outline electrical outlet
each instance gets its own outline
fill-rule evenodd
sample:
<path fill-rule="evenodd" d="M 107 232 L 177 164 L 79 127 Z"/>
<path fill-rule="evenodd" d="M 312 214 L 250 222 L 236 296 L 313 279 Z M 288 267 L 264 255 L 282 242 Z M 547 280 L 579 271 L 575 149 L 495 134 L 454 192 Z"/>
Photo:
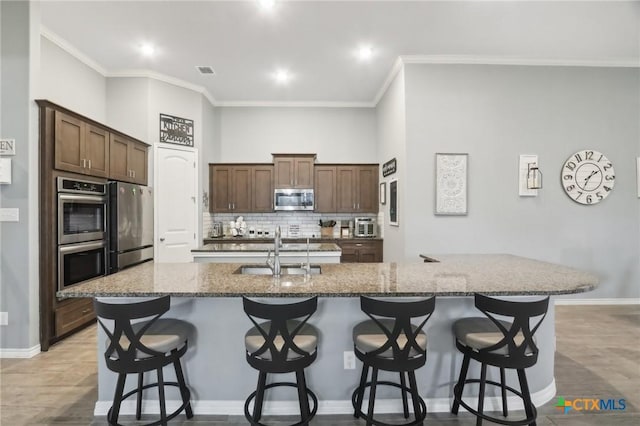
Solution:
<path fill-rule="evenodd" d="M 3 326 L 8 325 L 8 312 L 0 312 L 0 326 Z"/>
<path fill-rule="evenodd" d="M 345 351 L 343 355 L 344 363 L 344 369 L 355 369 L 355 359 L 356 361 L 355 355 L 353 351 Z"/>

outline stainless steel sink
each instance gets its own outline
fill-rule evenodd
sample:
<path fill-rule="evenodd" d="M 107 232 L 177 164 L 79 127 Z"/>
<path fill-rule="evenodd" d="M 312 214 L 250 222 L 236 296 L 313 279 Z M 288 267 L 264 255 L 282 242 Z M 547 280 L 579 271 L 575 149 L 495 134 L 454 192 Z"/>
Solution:
<path fill-rule="evenodd" d="M 273 273 L 269 267 L 264 265 L 243 265 L 236 270 L 233 274 L 260 275 L 272 275 Z M 303 266 L 297 265 L 281 265 L 281 275 L 305 275 L 307 269 Z M 321 274 L 321 265 L 310 265 L 309 275 L 316 275 Z"/>

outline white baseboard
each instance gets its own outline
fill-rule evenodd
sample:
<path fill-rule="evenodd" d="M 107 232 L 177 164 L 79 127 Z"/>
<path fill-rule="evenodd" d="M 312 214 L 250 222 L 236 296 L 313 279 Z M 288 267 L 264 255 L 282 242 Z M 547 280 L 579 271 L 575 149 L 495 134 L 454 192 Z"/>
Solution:
<path fill-rule="evenodd" d="M 560 299 L 555 299 L 555 305 L 633 305 L 640 304 L 640 298 L 612 298 L 590 299 L 576 299 L 562 298 Z"/>
<path fill-rule="evenodd" d="M 40 353 L 41 349 L 39 343 L 38 345 L 25 349 L 0 348 L 0 358 L 31 358 Z"/>
<path fill-rule="evenodd" d="M 244 415 L 244 401 L 237 401 L 201 400 L 192 402 L 192 408 L 195 415 Z M 317 415 L 341 414 L 353 414 L 353 408 L 350 400 L 329 400 L 319 402 Z M 299 406 L 297 401 L 266 401 L 263 411 L 265 415 L 288 415 L 299 412 Z M 375 413 L 402 413 L 402 399 L 381 399 L 375 401 Z M 542 406 L 556 396 L 556 385 L 554 379 L 548 386 L 531 395 L 534 405 Z M 448 398 L 430 398 L 425 400 L 428 412 L 450 412 L 452 399 Z M 142 414 L 159 414 L 158 400 L 143 400 L 142 409 Z M 485 411 L 501 411 L 501 397 L 495 397 L 485 397 Z M 106 416 L 111 406 L 111 401 L 97 401 L 94 410 L 94 416 Z M 120 413 L 124 415 L 135 415 L 136 400 L 122 402 Z M 510 409 L 517 410 L 523 409 L 522 400 L 516 396 L 509 396 L 506 401 Z M 167 400 L 166 405 L 167 412 L 172 412 L 181 405 L 181 401 L 175 400 Z M 477 400 L 474 396 L 464 400 L 471 406 L 477 406 Z M 367 406 L 368 401 L 364 399 L 363 407 Z"/>

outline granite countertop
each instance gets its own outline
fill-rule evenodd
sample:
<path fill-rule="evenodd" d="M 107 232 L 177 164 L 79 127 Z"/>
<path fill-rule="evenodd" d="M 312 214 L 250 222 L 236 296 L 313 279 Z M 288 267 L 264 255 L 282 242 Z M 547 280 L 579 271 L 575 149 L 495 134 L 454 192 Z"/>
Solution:
<path fill-rule="evenodd" d="M 246 242 L 226 242 L 205 244 L 195 249 L 191 250 L 192 253 L 197 252 L 266 252 L 274 250 L 274 244 L 266 242 Z M 309 251 L 314 252 L 341 252 L 340 247 L 334 243 L 314 243 L 309 243 Z M 280 248 L 280 252 L 307 252 L 307 243 L 284 243 Z"/>
<path fill-rule="evenodd" d="M 241 264 L 213 263 L 160 263 L 149 262 L 124 270 L 115 274 L 82 283 L 57 293 L 58 297 L 126 297 L 172 295 L 178 297 L 238 297 L 242 295 L 256 297 L 294 297 L 298 296 L 353 297 L 362 295 L 375 296 L 467 296 L 479 292 L 491 295 L 544 295 L 580 293 L 595 289 L 599 279 L 593 274 L 559 265 L 511 255 L 485 254 L 481 255 L 429 255 L 440 262 L 430 263 L 375 263 L 321 264 L 322 274 L 309 276 L 284 276 L 278 279 L 268 276 L 234 274 Z"/>
<path fill-rule="evenodd" d="M 210 237 L 204 238 L 203 244 L 218 243 L 269 243 L 273 244 L 275 238 L 271 237 L 256 237 L 252 238 L 244 236 L 232 237 L 234 236 L 225 236 L 216 238 Z M 331 243 L 341 241 L 355 241 L 359 242 L 374 241 L 382 241 L 382 237 L 343 237 L 345 238 L 337 237 L 309 237 L 310 242 L 317 243 Z M 305 243 L 307 238 L 305 237 L 282 237 L 282 243 Z"/>

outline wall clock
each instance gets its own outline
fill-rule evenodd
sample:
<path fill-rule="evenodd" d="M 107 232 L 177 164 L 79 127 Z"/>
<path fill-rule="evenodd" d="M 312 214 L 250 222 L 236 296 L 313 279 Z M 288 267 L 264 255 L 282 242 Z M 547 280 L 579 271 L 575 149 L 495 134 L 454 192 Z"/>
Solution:
<path fill-rule="evenodd" d="M 570 156 L 563 165 L 561 171 L 561 182 L 564 190 L 569 197 L 576 202 L 586 205 L 596 204 L 605 199 L 613 189 L 615 181 L 615 175 L 613 166 L 609 159 L 600 152 L 592 150 L 581 150 Z"/>

